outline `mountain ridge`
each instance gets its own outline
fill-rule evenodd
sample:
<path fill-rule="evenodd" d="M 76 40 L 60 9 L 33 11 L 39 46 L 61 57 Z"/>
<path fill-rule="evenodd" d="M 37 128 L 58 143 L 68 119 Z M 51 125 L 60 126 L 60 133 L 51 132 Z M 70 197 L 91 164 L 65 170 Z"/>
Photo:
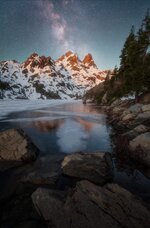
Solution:
<path fill-rule="evenodd" d="M 18 98 L 27 99 L 43 99 L 60 98 L 64 99 L 75 98 L 81 98 L 84 94 L 88 90 L 105 80 L 107 71 L 103 71 L 98 68 L 95 63 L 91 54 L 86 55 L 83 60 L 80 60 L 77 54 L 69 51 L 63 55 L 55 61 L 49 56 L 40 56 L 36 53 L 32 53 L 22 64 L 14 60 L 4 61 L 0 61 L 0 98 L 3 99 L 7 98 L 14 99 L 20 99 Z"/>

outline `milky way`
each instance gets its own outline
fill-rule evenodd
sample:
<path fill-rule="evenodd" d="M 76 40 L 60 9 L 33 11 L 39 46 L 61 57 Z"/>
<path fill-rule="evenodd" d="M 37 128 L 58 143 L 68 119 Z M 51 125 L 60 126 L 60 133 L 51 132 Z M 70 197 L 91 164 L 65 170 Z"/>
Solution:
<path fill-rule="evenodd" d="M 150 6 L 149 0 L 69 0 L 0 0 L 0 60 L 13 59 L 20 61 L 25 60 L 32 52 L 36 52 L 42 55 L 49 55 L 55 59 L 69 50 L 79 54 L 80 58 L 83 58 L 86 53 L 92 53 L 93 56 L 98 66 L 103 69 L 113 68 L 117 64 L 119 64 L 119 55 L 126 37 L 133 23 L 138 28 L 146 11 Z"/>

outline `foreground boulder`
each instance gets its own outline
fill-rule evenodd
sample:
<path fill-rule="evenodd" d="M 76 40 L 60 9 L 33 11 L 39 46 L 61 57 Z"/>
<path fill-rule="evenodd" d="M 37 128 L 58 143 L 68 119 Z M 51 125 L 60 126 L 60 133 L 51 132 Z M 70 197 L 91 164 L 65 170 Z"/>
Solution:
<path fill-rule="evenodd" d="M 150 166 L 150 132 L 145 132 L 147 133 L 141 134 L 135 138 L 131 141 L 130 141 L 129 145 L 130 153 L 131 157 L 148 166 Z"/>
<path fill-rule="evenodd" d="M 69 155 L 65 157 L 62 163 L 62 170 L 63 174 L 73 177 L 81 179 L 85 179 L 91 181 L 91 182 L 103 185 L 105 183 L 109 181 L 113 178 L 113 166 L 110 153 L 98 152 L 100 153 L 76 153 Z"/>
<path fill-rule="evenodd" d="M 96 185 L 88 181 L 80 181 L 76 186 L 72 193 L 65 197 L 63 193 L 59 191 L 53 191 L 48 189 L 38 188 L 32 195 L 33 204 L 38 212 L 48 223 L 49 227 L 54 228 L 78 228 L 84 228 L 82 227 L 91 228 L 104 228 L 109 227 L 114 228 L 118 227 L 139 228 L 143 227 L 148 228 L 150 223 L 150 219 L 148 210 L 144 207 L 138 199 L 128 191 L 122 188 L 116 184 L 109 184 L 102 187 Z"/>
<path fill-rule="evenodd" d="M 63 153 L 62 155 L 48 155 L 37 158 L 37 159 L 33 165 L 30 169 L 31 170 L 26 170 L 26 172 L 22 178 L 23 183 L 27 183 L 43 185 L 47 184 L 48 185 L 55 185 L 56 182 L 59 177 L 61 170 L 61 163 L 64 157 Z"/>
<path fill-rule="evenodd" d="M 56 190 L 54 190 L 43 188 L 38 188 L 32 195 L 32 200 L 35 208 L 39 214 L 40 215 L 44 218 L 44 220 L 48 222 L 50 228 L 69 228 L 66 215 L 64 210 L 63 207 L 63 202 L 65 198 L 64 192 Z"/>
<path fill-rule="evenodd" d="M 2 132 L 0 132 L 0 161 L 30 161 L 35 159 L 37 154 L 38 150 L 23 131 L 14 129 L 10 129 Z"/>

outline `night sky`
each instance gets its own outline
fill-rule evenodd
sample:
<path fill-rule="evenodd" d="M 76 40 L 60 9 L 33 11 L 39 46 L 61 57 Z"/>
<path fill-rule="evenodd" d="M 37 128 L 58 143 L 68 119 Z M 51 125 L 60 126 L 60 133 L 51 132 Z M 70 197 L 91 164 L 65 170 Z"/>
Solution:
<path fill-rule="evenodd" d="M 0 60 L 7 60 L 14 59 L 20 62 L 24 61 L 31 53 L 36 52 L 40 55 L 50 56 L 54 59 L 56 59 L 67 51 L 70 50 L 79 54 L 80 59 L 87 53 L 91 53 L 93 56 L 98 66 L 102 69 L 108 69 L 112 68 L 117 64 L 119 64 L 119 56 L 125 40 L 129 32 L 132 25 L 135 25 L 135 28 L 138 29 L 146 12 L 147 8 L 150 8 L 150 0 L 0 0 Z"/>

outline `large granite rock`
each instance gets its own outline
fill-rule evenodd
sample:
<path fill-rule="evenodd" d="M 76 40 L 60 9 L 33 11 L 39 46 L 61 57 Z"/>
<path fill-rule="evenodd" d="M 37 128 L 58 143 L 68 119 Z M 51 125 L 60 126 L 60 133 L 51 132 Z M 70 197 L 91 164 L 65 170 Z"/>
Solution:
<path fill-rule="evenodd" d="M 125 109 L 125 108 L 120 107 L 116 106 L 118 107 L 114 107 L 112 111 L 114 115 L 115 114 L 118 114 L 122 113 Z"/>
<path fill-rule="evenodd" d="M 140 133 L 144 133 L 148 131 L 150 129 L 148 127 L 142 124 L 137 126 L 136 126 L 133 130 L 140 134 Z"/>
<path fill-rule="evenodd" d="M 129 121 L 134 119 L 136 115 L 132 113 L 130 113 L 122 117 L 122 121 L 124 122 Z"/>
<path fill-rule="evenodd" d="M 68 219 L 63 208 L 63 204 L 65 197 L 64 192 L 56 190 L 52 190 L 44 188 L 38 188 L 32 195 L 32 200 L 35 208 L 39 214 L 40 215 L 48 222 L 50 228 L 69 228 Z"/>
<path fill-rule="evenodd" d="M 121 119 L 125 116 L 129 114 L 130 114 L 132 113 L 128 110 L 130 109 L 125 109 L 127 110 L 124 110 L 121 116 Z"/>
<path fill-rule="evenodd" d="M 129 108 L 129 111 L 135 114 L 139 114 L 137 113 L 141 112 L 142 105 L 140 104 L 133 104 L 135 105 L 131 105 Z"/>
<path fill-rule="evenodd" d="M 150 111 L 150 104 L 146 105 L 143 105 L 142 107 L 142 111 L 145 112 Z"/>
<path fill-rule="evenodd" d="M 59 192 L 46 189 L 38 188 L 32 195 L 33 204 L 38 212 L 48 223 L 50 228 L 84 228 L 82 227 L 91 228 L 105 228 L 109 227 L 114 228 L 118 227 L 119 228 L 125 227 L 130 228 L 139 228 L 143 227 L 148 228 L 150 223 L 150 214 L 148 211 L 135 196 L 126 190 L 120 187 L 116 184 L 109 184 L 102 187 L 96 185 L 90 182 L 86 181 L 80 181 L 76 186 L 72 193 L 65 198 L 62 192 Z"/>
<path fill-rule="evenodd" d="M 36 156 L 37 152 L 38 154 L 38 150 L 36 147 L 27 136 L 23 131 L 14 129 L 10 129 L 2 132 L 0 132 L 0 161 L 28 161 L 35 160 Z"/>
<path fill-rule="evenodd" d="M 145 111 L 147 112 L 140 113 L 136 116 L 135 121 L 143 123 L 141 122 L 143 122 L 147 120 L 150 120 L 150 111 Z"/>
<path fill-rule="evenodd" d="M 113 166 L 110 153 L 98 152 L 100 153 L 76 153 L 69 155 L 65 157 L 62 163 L 62 170 L 63 174 L 73 177 L 88 180 L 94 183 L 103 184 L 111 180 L 113 176 Z"/>
<path fill-rule="evenodd" d="M 130 141 L 129 145 L 130 153 L 131 157 L 148 166 L 150 166 L 150 132 L 146 132 L 146 133 L 141 134 L 132 140 Z"/>
<path fill-rule="evenodd" d="M 141 124 L 141 125 L 136 126 L 133 130 L 128 131 L 121 135 L 126 137 L 130 140 L 131 140 L 135 138 L 140 134 L 147 132 L 149 129 L 147 126 Z"/>

